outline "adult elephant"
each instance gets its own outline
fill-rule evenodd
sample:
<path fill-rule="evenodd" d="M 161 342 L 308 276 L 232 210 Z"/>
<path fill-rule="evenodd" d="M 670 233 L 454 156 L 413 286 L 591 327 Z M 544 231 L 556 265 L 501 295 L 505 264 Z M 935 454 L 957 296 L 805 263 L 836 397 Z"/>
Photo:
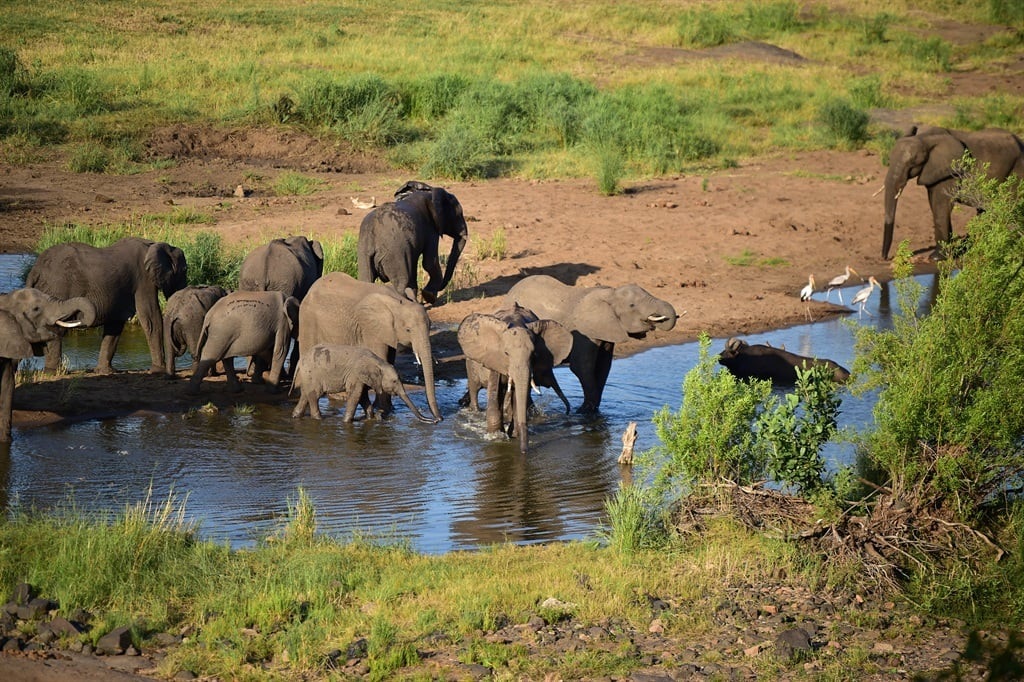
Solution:
<path fill-rule="evenodd" d="M 464 318 L 458 330 L 458 340 L 466 356 L 468 403 L 477 410 L 477 396 L 481 387 L 487 387 L 487 430 L 493 432 L 503 429 L 505 420 L 510 422 L 510 436 L 518 436 L 520 451 L 524 453 L 528 450 L 527 417 L 531 384 L 553 388 L 569 412 L 569 405 L 553 373 L 553 368 L 565 360 L 574 344 L 571 333 L 554 320 L 541 320 L 529 310 L 518 306 L 491 314 L 473 313 Z M 506 395 L 510 398 L 510 409 L 505 411 Z"/>
<path fill-rule="evenodd" d="M 988 177 L 1004 180 L 1013 175 L 1024 178 L 1024 145 L 1017 136 L 1003 129 L 987 129 L 979 131 L 959 131 L 942 128 L 926 127 L 897 139 L 890 152 L 889 165 L 884 184 L 885 195 L 882 257 L 888 259 L 892 242 L 898 199 L 910 178 L 917 178 L 918 184 L 926 187 L 932 215 L 936 245 L 941 248 L 952 236 L 951 215 L 958 178 L 954 165 L 967 152 L 985 168 Z"/>
<path fill-rule="evenodd" d="M 422 258 L 422 266 L 429 278 L 420 294 L 425 302 L 434 303 L 438 293 L 449 284 L 468 238 L 468 229 L 461 205 L 456 197 L 444 189 L 411 180 L 396 192 L 397 200 L 382 205 L 369 212 L 361 223 L 358 241 L 358 277 L 360 281 L 373 282 L 378 279 L 391 285 L 397 292 L 416 300 L 418 286 L 417 277 L 418 262 Z M 439 243 L 441 236 L 449 236 L 454 240 L 443 271 L 440 261 Z"/>
<path fill-rule="evenodd" d="M 442 417 L 436 401 L 430 333 L 430 321 L 426 310 L 422 305 L 399 294 L 387 285 L 359 281 L 344 273 L 332 272 L 319 279 L 310 289 L 300 307 L 298 339 L 301 355 L 318 344 L 342 344 L 365 347 L 394 366 L 398 347 L 402 345 L 410 346 L 421 362 L 428 405 L 435 420 L 441 421 Z M 388 403 L 386 398 L 377 397 L 386 412 Z"/>
<path fill-rule="evenodd" d="M 216 302 L 228 293 L 223 287 L 215 285 L 189 286 L 173 294 L 167 301 L 163 315 L 165 366 L 166 373 L 171 376 L 175 376 L 175 359 L 187 351 L 193 356 L 192 368 L 193 374 L 197 368 L 199 352 L 199 341 L 206 313 Z"/>
<path fill-rule="evenodd" d="M 268 383 L 272 392 L 277 390 L 290 343 L 295 334 L 299 308 L 299 301 L 278 291 L 254 292 L 238 291 L 227 295 L 215 302 L 206 315 L 199 339 L 199 360 L 186 391 L 191 394 L 198 393 L 202 380 L 217 361 L 223 361 L 229 391 L 236 392 L 241 390 L 234 368 L 234 358 L 238 356 L 261 357 L 270 368 Z M 253 383 L 263 383 L 262 372 L 253 375 Z"/>
<path fill-rule="evenodd" d="M 656 330 L 668 331 L 674 327 L 678 316 L 670 303 L 655 297 L 637 285 L 580 287 L 567 285 L 548 275 L 533 275 L 525 278 L 514 285 L 505 297 L 505 306 L 520 305 L 534 312 L 539 318 L 555 320 L 573 333 L 573 345 L 569 355 L 570 368 L 580 381 L 584 396 L 579 412 L 594 412 L 598 410 L 612 362 L 615 344 L 634 338 L 644 338 L 648 332 Z"/>
<path fill-rule="evenodd" d="M 92 326 L 96 313 L 92 302 L 85 298 L 76 298 L 65 301 L 60 301 L 37 289 L 23 288 L 10 293 L 0 295 L 0 442 L 10 442 L 15 372 L 21 359 L 33 356 L 42 345 L 56 338 L 58 329 Z"/>
<path fill-rule="evenodd" d="M 288 296 L 292 296 L 301 302 L 311 286 L 323 273 L 324 254 L 322 243 L 300 235 L 275 239 L 252 250 L 242 262 L 239 277 L 239 291 L 279 291 Z M 293 372 L 300 358 L 297 343 L 291 352 L 288 372 Z M 253 366 L 253 373 L 266 369 L 257 361 Z"/>
<path fill-rule="evenodd" d="M 183 252 L 176 246 L 130 236 L 102 249 L 74 241 L 55 245 L 41 252 L 26 279 L 26 286 L 36 288 L 62 300 L 80 297 L 88 298 L 95 306 L 95 320 L 90 326 L 103 325 L 103 334 L 95 373 L 108 374 L 114 371 L 111 363 L 121 334 L 127 321 L 136 315 L 146 337 L 151 356 L 150 373 L 164 373 L 163 328 L 159 297 L 161 291 L 167 299 L 187 285 L 187 263 Z M 62 352 L 61 333 L 45 345 L 45 369 L 54 372 L 59 365 Z"/>
<path fill-rule="evenodd" d="M 832 371 L 834 381 L 841 384 L 849 379 L 850 373 L 846 368 L 831 360 L 806 357 L 764 344 L 751 344 L 734 337 L 728 340 L 724 349 L 719 356 L 719 363 L 725 367 L 735 376 L 742 379 L 772 380 L 773 384 L 784 385 L 794 385 L 797 381 L 797 368 L 806 369 L 817 366 L 824 365 Z"/>

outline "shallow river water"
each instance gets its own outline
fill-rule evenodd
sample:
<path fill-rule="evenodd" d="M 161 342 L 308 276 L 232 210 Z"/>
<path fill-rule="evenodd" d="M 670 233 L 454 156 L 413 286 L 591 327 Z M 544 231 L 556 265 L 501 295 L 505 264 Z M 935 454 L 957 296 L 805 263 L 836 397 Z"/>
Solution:
<path fill-rule="evenodd" d="M 591 537 L 601 525 L 604 502 L 632 472 L 617 465 L 622 433 L 631 420 L 638 423 L 637 452 L 657 444 L 651 415 L 664 406 L 679 409 L 683 377 L 697 361 L 698 343 L 652 349 L 614 362 L 597 420 L 560 413 L 561 404 L 549 389 L 535 398 L 545 414 L 530 424 L 530 453 L 521 455 L 515 442 L 485 435 L 483 416 L 457 407 L 466 381 L 440 383 L 437 394 L 445 420 L 434 427 L 413 421 L 402 404 L 387 422 L 340 423 L 337 404 L 320 403 L 326 417 L 321 421 L 291 419 L 292 404 L 258 405 L 252 414 L 138 416 L 17 430 L 7 456 L 0 452 L 0 504 L 4 508 L 47 508 L 72 504 L 80 510 L 118 511 L 149 497 L 159 504 L 171 494 L 185 505 L 186 515 L 204 537 L 244 547 L 276 532 L 301 487 L 315 505 L 319 530 L 342 538 L 358 534 L 406 541 L 418 552 L 439 553 L 501 542 L 530 543 Z M 853 354 L 853 330 L 839 319 L 742 337 L 751 343 L 769 342 L 800 354 L 830 358 L 849 368 Z M 148 348 L 136 327 L 123 337 L 114 363 L 121 368 L 148 368 Z M 93 366 L 98 348 L 98 332 L 78 334 L 64 349 L 73 368 Z M 871 421 L 872 397 L 854 398 L 844 391 L 839 425 L 856 429 Z M 889 287 L 873 294 L 862 324 L 889 324 Z M 565 366 L 555 371 L 574 409 L 582 400 L 578 382 Z M 18 287 L 11 256 L 0 256 L 0 291 Z M 851 445 L 829 444 L 825 457 L 833 464 L 851 461 Z M 712 339 L 711 353 L 720 352 L 726 339 Z M 422 392 L 412 398 L 423 405 Z"/>

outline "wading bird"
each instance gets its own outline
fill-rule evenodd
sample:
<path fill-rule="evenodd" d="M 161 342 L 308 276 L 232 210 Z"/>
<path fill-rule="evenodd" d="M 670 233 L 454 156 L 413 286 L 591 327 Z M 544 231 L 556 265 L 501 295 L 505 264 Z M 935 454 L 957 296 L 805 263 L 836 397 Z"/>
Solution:
<path fill-rule="evenodd" d="M 800 300 L 806 303 L 810 301 L 815 288 L 815 281 L 813 273 L 809 275 L 808 284 L 803 287 L 800 292 Z M 809 320 L 812 320 L 809 305 L 805 309 Z"/>
<path fill-rule="evenodd" d="M 843 303 L 841 292 L 838 288 L 845 284 L 851 275 L 852 274 L 860 276 L 853 268 L 846 264 L 844 274 L 838 275 L 828 282 L 826 293 L 826 302 L 829 298 L 829 295 L 832 289 L 837 288 L 837 293 L 840 303 Z"/>
<path fill-rule="evenodd" d="M 858 319 L 861 317 L 861 313 L 866 312 L 865 306 L 875 286 L 879 287 L 881 289 L 879 282 L 871 275 L 868 280 L 869 284 L 857 292 L 851 302 L 851 305 L 859 305 Z M 870 312 L 868 312 L 869 316 L 872 316 Z"/>

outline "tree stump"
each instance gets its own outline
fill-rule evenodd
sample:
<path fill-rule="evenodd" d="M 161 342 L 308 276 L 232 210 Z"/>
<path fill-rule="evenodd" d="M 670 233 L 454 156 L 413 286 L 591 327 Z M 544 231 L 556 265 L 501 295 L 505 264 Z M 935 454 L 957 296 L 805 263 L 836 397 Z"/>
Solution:
<path fill-rule="evenodd" d="M 636 422 L 630 422 L 627 427 L 622 436 L 623 448 L 618 460 L 618 464 L 629 466 L 633 464 L 633 453 L 635 442 L 637 438 L 637 429 Z"/>

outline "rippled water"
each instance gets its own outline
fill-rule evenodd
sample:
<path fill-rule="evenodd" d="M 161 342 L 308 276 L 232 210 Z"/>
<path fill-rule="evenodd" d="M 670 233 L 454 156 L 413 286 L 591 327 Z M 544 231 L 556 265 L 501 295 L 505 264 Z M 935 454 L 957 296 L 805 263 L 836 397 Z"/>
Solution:
<path fill-rule="evenodd" d="M 275 532 L 300 486 L 312 497 L 320 530 L 341 537 L 356 533 L 408 540 L 416 551 L 437 553 L 500 542 L 533 543 L 591 536 L 601 523 L 604 501 L 630 473 L 615 462 L 621 449 L 621 434 L 631 420 L 639 424 L 638 452 L 656 444 L 651 415 L 663 406 L 679 409 L 683 377 L 697 361 L 697 343 L 652 349 L 614 363 L 598 420 L 560 414 L 560 403 L 550 390 L 536 398 L 545 415 L 530 424 L 530 453 L 521 456 L 517 443 L 485 434 L 483 414 L 472 414 L 456 405 L 465 388 L 465 380 L 440 384 L 437 397 L 446 420 L 435 427 L 413 421 L 403 405 L 389 421 L 345 425 L 337 418 L 338 405 L 323 401 L 324 421 L 290 419 L 291 404 L 259 405 L 252 414 L 138 416 L 15 431 L 9 457 L 0 456 L 0 505 L 45 508 L 72 503 L 85 510 L 120 510 L 151 495 L 158 502 L 173 494 L 184 499 L 188 519 L 198 523 L 201 535 L 242 547 Z M 751 343 L 768 342 L 805 355 L 828 357 L 848 367 L 852 361 L 853 331 L 838 319 L 743 337 Z M 115 363 L 120 368 L 148 368 L 148 348 L 136 327 L 123 337 Z M 73 367 L 93 366 L 99 342 L 98 329 L 77 335 L 65 348 Z M 844 393 L 840 425 L 856 428 L 870 422 L 872 397 L 856 399 Z M 872 298 L 864 324 L 888 324 L 888 287 Z M 566 366 L 555 371 L 574 408 L 583 400 L 579 385 Z M 848 462 L 853 457 L 848 445 L 830 445 L 826 455 L 832 463 Z M 0 281 L 10 267 L 9 257 L 0 256 Z M 726 339 L 714 339 L 710 350 L 720 352 Z M 422 393 L 413 398 L 423 405 Z"/>

